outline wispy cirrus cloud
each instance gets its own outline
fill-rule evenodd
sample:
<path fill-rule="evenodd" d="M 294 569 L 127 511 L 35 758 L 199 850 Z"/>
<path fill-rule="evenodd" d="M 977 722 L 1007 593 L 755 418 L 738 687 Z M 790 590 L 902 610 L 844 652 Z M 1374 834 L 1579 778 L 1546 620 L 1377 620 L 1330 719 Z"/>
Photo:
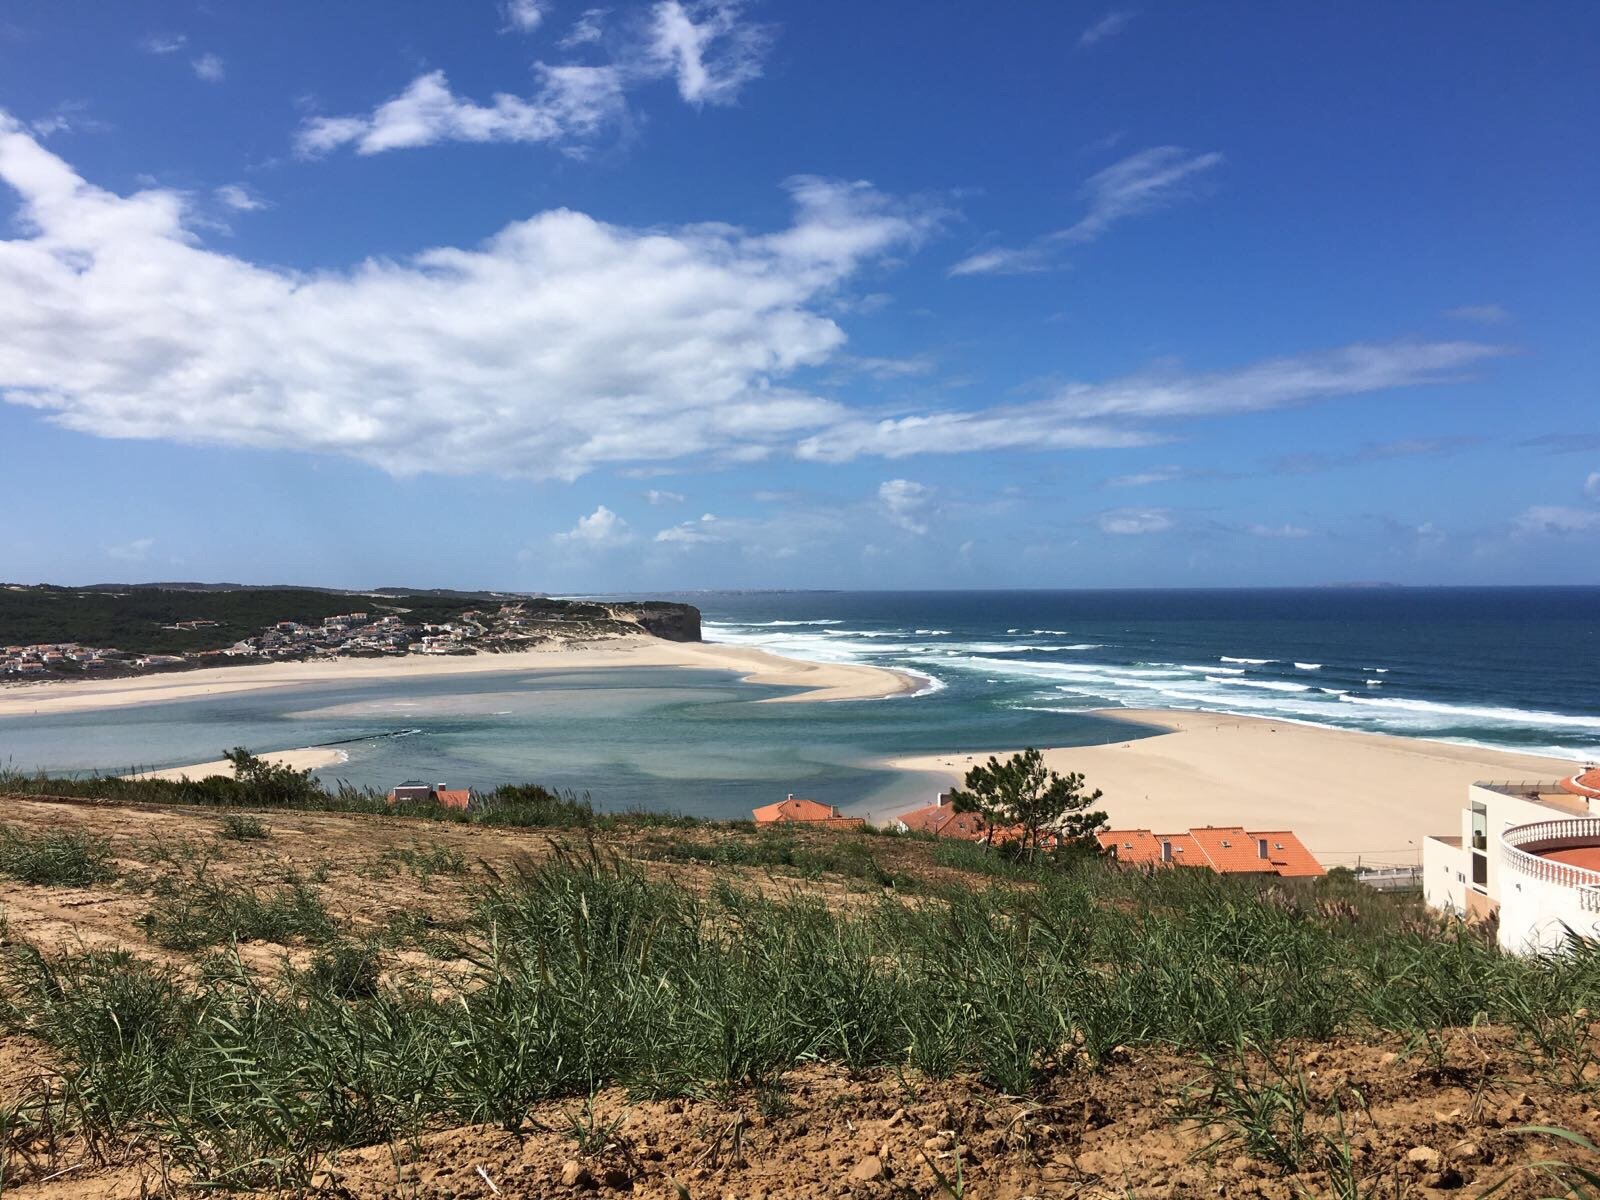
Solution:
<path fill-rule="evenodd" d="M 1077 41 L 1077 46 L 1080 50 L 1090 48 L 1124 32 L 1136 15 L 1132 10 L 1112 10 L 1082 31 Z"/>
<path fill-rule="evenodd" d="M 1062 253 L 1069 246 L 1095 241 L 1120 220 L 1164 208 L 1196 195 L 1198 179 L 1224 161 L 1218 152 L 1192 153 L 1177 146 L 1160 146 L 1135 153 L 1091 176 L 1083 190 L 1087 212 L 1072 225 L 1044 235 L 1021 247 L 988 247 L 968 255 L 948 270 L 952 276 L 1027 273 L 1059 267 Z"/>
<path fill-rule="evenodd" d="M 1145 535 L 1165 532 L 1174 528 L 1176 522 L 1170 509 L 1124 507 L 1105 511 L 1097 515 L 1096 524 L 1103 533 L 1119 536 Z"/>
<path fill-rule="evenodd" d="M 1498 304 L 1480 304 L 1459 306 L 1446 310 L 1444 314 L 1448 318 L 1480 324 L 1489 325 L 1501 324 L 1509 320 L 1511 315 L 1506 308 Z"/>
<path fill-rule="evenodd" d="M 156 55 L 166 55 L 178 53 L 187 45 L 187 35 L 180 33 L 156 33 L 141 38 L 138 43 L 140 49 L 146 53 Z"/>
<path fill-rule="evenodd" d="M 1456 435 L 1427 438 L 1399 439 L 1367 443 L 1355 450 L 1343 453 L 1305 452 L 1282 456 L 1274 461 L 1273 469 L 1276 473 L 1305 474 L 1396 459 L 1422 457 L 1443 457 L 1481 446 L 1485 440 L 1479 436 Z"/>
<path fill-rule="evenodd" d="M 771 35 L 768 27 L 745 20 L 741 0 L 659 0 L 614 61 L 602 64 L 534 64 L 535 86 L 530 95 L 498 91 L 487 104 L 454 93 L 443 70 L 431 70 L 413 79 L 402 91 L 366 113 L 311 117 L 299 129 L 294 143 L 302 155 L 315 156 L 348 146 L 366 155 L 451 141 L 541 143 L 572 147 L 620 124 L 627 111 L 626 96 L 632 88 L 670 78 L 684 101 L 694 106 L 734 104 L 743 86 L 759 76 Z M 561 43 L 567 49 L 599 40 L 602 10 L 591 9 Z M 529 30 L 516 24 L 516 12 L 543 15 L 543 5 L 512 5 L 506 11 L 514 29 Z"/>
<path fill-rule="evenodd" d="M 1124 447 L 1155 444 L 1167 438 L 1156 426 L 1166 419 L 1216 416 L 1274 409 L 1396 388 L 1436 385 L 1458 380 L 1472 367 L 1507 351 L 1502 347 L 1470 342 L 1406 342 L 1359 344 L 1324 352 L 1273 359 L 1227 371 L 1187 373 L 1166 366 L 1098 384 L 1071 383 L 1038 401 L 977 411 L 947 411 L 846 422 L 802 440 L 798 450 L 801 457 L 836 462 L 867 455 L 895 458 L 914 454 L 1024 448 L 1051 449 Z"/>
<path fill-rule="evenodd" d="M 224 60 L 219 56 L 213 53 L 205 53 L 192 60 L 191 66 L 197 78 L 205 82 L 216 83 L 224 82 L 226 76 L 226 66 Z"/>

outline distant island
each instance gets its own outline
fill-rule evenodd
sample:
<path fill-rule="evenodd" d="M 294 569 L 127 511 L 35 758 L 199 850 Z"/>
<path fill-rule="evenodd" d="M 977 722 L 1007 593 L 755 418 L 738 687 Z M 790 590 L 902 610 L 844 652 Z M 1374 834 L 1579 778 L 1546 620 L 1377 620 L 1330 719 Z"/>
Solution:
<path fill-rule="evenodd" d="M 603 602 L 553 599 L 531 594 L 387 588 L 365 592 L 296 587 L 182 584 L 68 586 L 0 584 L 0 682 L 113 676 L 266 662 L 499 653 L 646 635 L 683 643 L 700 641 L 700 612 L 691 605 L 659 601 Z"/>

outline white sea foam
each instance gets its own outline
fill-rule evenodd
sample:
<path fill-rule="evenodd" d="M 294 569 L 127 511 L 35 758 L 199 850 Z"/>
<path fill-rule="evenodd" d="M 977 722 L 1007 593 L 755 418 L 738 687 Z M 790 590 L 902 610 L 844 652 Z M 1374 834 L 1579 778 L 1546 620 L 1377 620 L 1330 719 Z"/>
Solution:
<path fill-rule="evenodd" d="M 915 629 L 914 634 L 921 636 L 949 636 L 952 631 L 940 629 Z"/>
<path fill-rule="evenodd" d="M 1300 662 L 1296 661 L 1293 665 L 1298 669 L 1308 671 L 1322 670 L 1323 664 L 1318 663 Z"/>
<path fill-rule="evenodd" d="M 1361 668 L 1365 671 L 1382 674 L 1385 674 L 1389 672 L 1390 668 L 1386 667 L 1373 667 L 1370 666 Z"/>
<path fill-rule="evenodd" d="M 1365 680 L 1365 686 L 1370 687 L 1382 687 L 1384 681 L 1380 680 Z"/>
<path fill-rule="evenodd" d="M 1223 655 L 1218 657 L 1222 662 L 1252 665 L 1265 665 L 1278 661 L 1273 659 L 1241 657 Z"/>
<path fill-rule="evenodd" d="M 1482 721 L 1539 728 L 1544 727 L 1575 728 L 1600 730 L 1600 716 L 1581 716 L 1536 710 L 1451 704 L 1400 697 L 1377 697 L 1361 695 L 1341 697 L 1348 703 L 1435 718 L 1434 724 L 1473 722 Z"/>
<path fill-rule="evenodd" d="M 1211 673 L 1231 675 L 1241 675 L 1246 673 L 1243 668 L 1220 667 L 1183 664 L 1183 670 L 1201 673 Z"/>
<path fill-rule="evenodd" d="M 732 621 L 726 622 L 704 621 L 702 626 L 719 628 L 730 627 L 757 628 L 782 627 L 825 626 L 842 624 L 842 619 L 815 619 L 813 620 L 778 620 L 759 622 L 746 622 Z"/>
<path fill-rule="evenodd" d="M 1286 682 L 1242 679 L 1235 677 L 1218 677 L 1207 675 L 1206 682 L 1235 686 L 1251 687 L 1260 689 L 1287 692 L 1306 692 L 1314 690 L 1308 685 Z"/>

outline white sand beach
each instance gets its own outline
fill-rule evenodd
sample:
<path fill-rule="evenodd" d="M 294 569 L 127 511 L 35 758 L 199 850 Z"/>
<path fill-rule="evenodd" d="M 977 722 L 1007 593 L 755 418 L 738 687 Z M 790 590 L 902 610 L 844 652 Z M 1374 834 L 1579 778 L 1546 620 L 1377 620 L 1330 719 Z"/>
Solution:
<path fill-rule="evenodd" d="M 753 648 L 706 643 L 679 643 L 642 635 L 542 650 L 463 656 L 409 656 L 401 658 L 348 658 L 211 668 L 119 678 L 20 684 L 0 689 L 0 717 L 60 713 L 192 699 L 312 683 L 415 678 L 504 672 L 569 671 L 614 667 L 677 667 L 738 672 L 749 683 L 805 689 L 771 702 L 872 699 L 917 691 L 923 682 L 909 674 L 871 666 L 804 662 Z"/>
<path fill-rule="evenodd" d="M 326 747 L 312 747 L 263 754 L 258 757 L 274 764 L 297 770 L 309 770 L 316 771 L 348 761 L 348 754 L 336 748 Z M 136 772 L 123 777 L 131 779 L 157 779 L 177 781 L 184 779 L 198 780 L 214 775 L 233 776 L 233 764 L 224 758 L 207 762 L 163 769 Z"/>
<path fill-rule="evenodd" d="M 1078 771 L 1105 793 L 1101 803 L 1114 827 L 1150 828 L 1163 833 L 1206 824 L 1293 830 L 1326 866 L 1357 862 L 1409 865 L 1418 861 L 1424 835 L 1457 832 L 1468 783 L 1480 780 L 1554 780 L 1573 773 L 1573 762 L 1409 738 L 1199 712 L 1110 710 L 1098 714 L 1163 731 L 1157 735 L 1097 746 L 1044 749 L 1047 764 L 1059 772 Z M 972 764 L 985 761 L 987 753 L 921 756 L 892 760 L 892 766 L 958 780 Z"/>

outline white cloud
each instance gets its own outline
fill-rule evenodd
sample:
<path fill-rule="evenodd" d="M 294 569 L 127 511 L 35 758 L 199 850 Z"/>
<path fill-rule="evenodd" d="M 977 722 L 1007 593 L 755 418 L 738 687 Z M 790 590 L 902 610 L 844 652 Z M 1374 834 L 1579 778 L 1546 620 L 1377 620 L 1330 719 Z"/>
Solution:
<path fill-rule="evenodd" d="M 636 230 L 560 209 L 515 222 L 475 248 L 440 247 L 403 260 L 370 260 L 344 271 L 290 272 L 208 250 L 186 225 L 183 195 L 159 188 L 124 197 L 93 187 L 0 112 L 0 180 L 19 193 L 23 234 L 0 244 L 0 395 L 71 429 L 102 436 L 301 450 L 351 456 L 396 474 L 489 472 L 571 478 L 604 464 L 651 464 L 768 452 L 849 417 L 849 409 L 786 383 L 800 367 L 824 364 L 846 337 L 818 308 L 858 267 L 919 240 L 932 219 L 861 185 L 802 178 L 788 182 L 796 218 L 781 232 L 753 233 L 719 224 Z"/>
<path fill-rule="evenodd" d="M 544 0 L 506 0 L 503 9 L 508 28 L 512 31 L 522 33 L 531 33 L 540 26 L 544 18 Z"/>
<path fill-rule="evenodd" d="M 733 103 L 744 84 L 760 76 L 769 35 L 767 28 L 742 22 L 742 4 L 735 0 L 696 0 L 687 4 L 676 0 L 664 0 L 653 7 L 649 55 L 662 69 L 674 75 L 681 98 L 692 105 Z"/>
<path fill-rule="evenodd" d="M 560 143 L 590 137 L 620 118 L 623 111 L 622 80 L 616 68 L 608 66 L 553 66 L 534 64 L 540 83 L 531 100 L 500 92 L 488 106 L 454 95 L 442 70 L 418 76 L 401 94 L 380 105 L 368 116 L 317 117 L 307 121 L 296 137 L 300 153 L 314 156 L 351 143 L 363 155 L 434 144 L 443 141 Z"/>
<path fill-rule="evenodd" d="M 139 41 L 139 48 L 146 53 L 158 55 L 165 55 L 177 53 L 188 43 L 186 35 L 179 33 L 150 34 Z"/>
<path fill-rule="evenodd" d="M 216 188 L 214 194 L 217 201 L 230 209 L 243 212 L 258 211 L 267 207 L 267 203 L 243 185 L 237 184 L 229 184 Z"/>
<path fill-rule="evenodd" d="M 672 77 L 683 100 L 695 105 L 733 103 L 744 84 L 759 76 L 770 31 L 744 21 L 739 0 L 662 0 L 616 62 L 600 65 L 535 63 L 536 87 L 529 98 L 500 91 L 488 105 L 454 94 L 440 69 L 416 77 L 402 92 L 367 113 L 309 118 L 297 134 L 296 146 L 303 155 L 318 155 L 350 144 L 363 155 L 448 141 L 543 143 L 571 146 L 620 123 L 626 112 L 625 92 L 631 87 Z M 603 10 L 589 9 L 561 43 L 568 48 L 600 39 Z M 542 4 L 515 0 L 506 10 L 514 28 L 517 12 L 542 13 Z"/>
<path fill-rule="evenodd" d="M 672 544 L 683 546 L 713 543 L 726 540 L 717 527 L 717 518 L 712 514 L 706 513 L 697 521 L 688 521 L 659 531 L 654 539 L 657 543 Z"/>
<path fill-rule="evenodd" d="M 109 557 L 118 561 L 135 562 L 144 560 L 155 545 L 155 539 L 147 537 L 132 540 L 126 543 L 107 547 L 106 552 Z"/>
<path fill-rule="evenodd" d="M 682 503 L 686 497 L 681 493 L 668 490 L 650 489 L 644 493 L 649 504 L 656 506 L 670 504 Z"/>
<path fill-rule="evenodd" d="M 1100 237 L 1114 224 L 1129 217 L 1163 208 L 1195 195 L 1194 179 L 1223 162 L 1221 153 L 1193 153 L 1176 146 L 1160 146 L 1135 153 L 1091 176 L 1084 189 L 1087 211 L 1074 225 L 1045 235 L 1020 248 L 989 248 L 970 255 L 950 268 L 951 275 L 1020 273 L 1051 269 L 1058 265 L 1060 252 L 1066 245 L 1087 243 Z"/>
<path fill-rule="evenodd" d="M 582 13 L 559 42 L 561 48 L 570 50 L 585 45 L 599 43 L 604 35 L 604 25 L 606 10 L 601 8 L 591 8 Z"/>
<path fill-rule="evenodd" d="M 1190 473 L 1186 468 L 1175 466 L 1160 466 L 1145 471 L 1113 477 L 1107 481 L 1107 486 L 1116 487 L 1132 487 L 1145 486 L 1178 480 L 1188 477 Z"/>
<path fill-rule="evenodd" d="M 1524 536 L 1545 535 L 1565 536 L 1600 529 L 1600 510 L 1589 510 L 1560 506 L 1547 505 L 1529 507 L 1513 521 L 1513 533 Z"/>
<path fill-rule="evenodd" d="M 561 543 L 593 549 L 601 549 L 621 545 L 632 540 L 633 535 L 626 521 L 601 503 L 589 516 L 580 517 L 571 530 L 553 535 L 553 540 Z"/>
<path fill-rule="evenodd" d="M 1285 523 L 1279 526 L 1269 526 L 1261 524 L 1252 524 L 1246 527 L 1246 532 L 1253 536 L 1265 538 L 1284 539 L 1298 539 L 1311 536 L 1311 530 Z"/>
<path fill-rule="evenodd" d="M 1119 508 L 1100 513 L 1096 519 L 1101 532 L 1113 535 L 1138 535 L 1165 532 L 1175 525 L 1169 510 L 1156 508 Z"/>
<path fill-rule="evenodd" d="M 1504 350 L 1470 342 L 1357 344 L 1327 352 L 1269 360 L 1231 371 L 1186 374 L 1170 368 L 1144 372 L 1100 384 L 1072 383 L 1041 401 L 972 412 L 949 411 L 871 421 L 857 418 L 804 438 L 797 449 L 800 457 L 839 463 L 867 454 L 895 458 L 918 453 L 943 453 L 1020 448 L 1061 449 L 1140 446 L 1164 440 L 1160 433 L 1128 425 L 1170 418 L 1204 416 L 1273 409 L 1334 397 L 1455 381 L 1466 368 Z"/>
<path fill-rule="evenodd" d="M 891 524 L 917 535 L 927 534 L 928 529 L 926 518 L 927 511 L 933 500 L 934 492 L 932 488 L 918 482 L 902 479 L 883 481 L 878 490 L 878 496 L 885 517 Z"/>
<path fill-rule="evenodd" d="M 1585 482 L 1584 489 L 1585 494 L 1590 497 L 1596 499 L 1600 499 L 1600 471 L 1589 473 Z"/>
<path fill-rule="evenodd" d="M 226 71 L 224 61 L 217 55 L 213 53 L 206 53 L 193 60 L 191 65 L 197 77 L 204 81 L 214 83 L 221 82 L 225 79 Z"/>
<path fill-rule="evenodd" d="M 1077 44 L 1080 49 L 1089 48 L 1124 31 L 1135 15 L 1131 10 L 1112 10 L 1084 30 L 1078 39 Z"/>
<path fill-rule="evenodd" d="M 1449 318 L 1481 324 L 1490 325 L 1503 323 L 1511 317 L 1509 311 L 1501 305 L 1494 304 L 1460 306 L 1445 311 L 1444 315 Z"/>

